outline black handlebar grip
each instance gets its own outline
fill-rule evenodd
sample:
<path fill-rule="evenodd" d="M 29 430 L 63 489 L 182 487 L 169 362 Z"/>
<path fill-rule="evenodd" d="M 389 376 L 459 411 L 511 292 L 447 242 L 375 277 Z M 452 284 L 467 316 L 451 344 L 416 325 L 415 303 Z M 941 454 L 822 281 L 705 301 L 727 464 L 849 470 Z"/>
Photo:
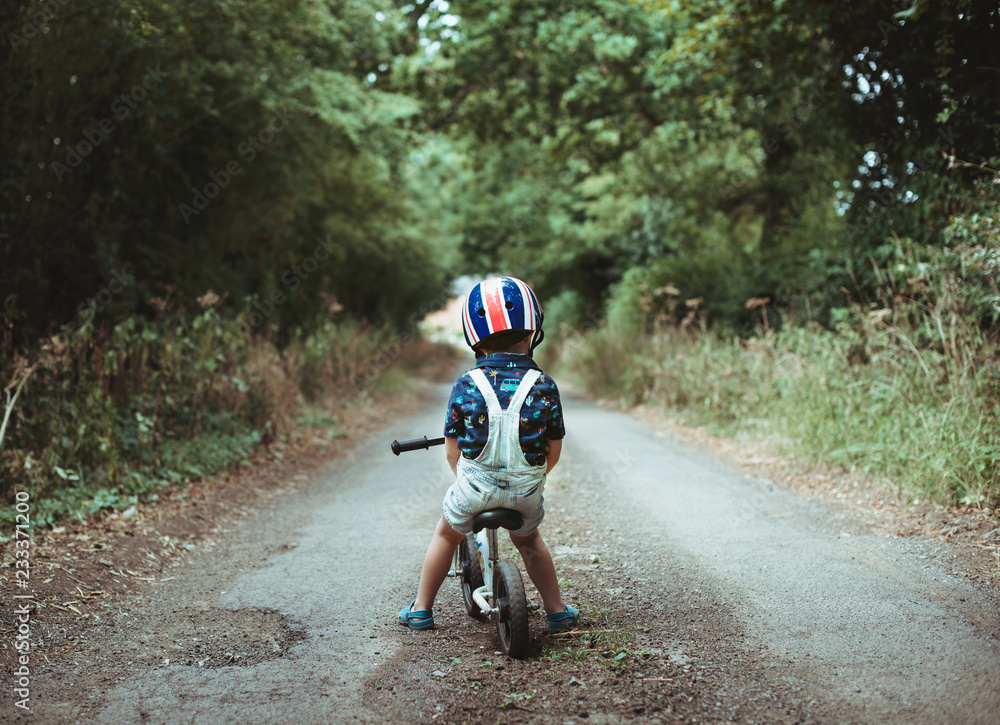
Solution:
<path fill-rule="evenodd" d="M 432 446 L 441 445 L 445 443 L 445 438 L 441 437 L 429 439 L 425 436 L 419 439 L 415 439 L 401 442 L 394 440 L 391 445 L 392 452 L 397 456 L 404 452 L 422 449 L 427 449 Z"/>

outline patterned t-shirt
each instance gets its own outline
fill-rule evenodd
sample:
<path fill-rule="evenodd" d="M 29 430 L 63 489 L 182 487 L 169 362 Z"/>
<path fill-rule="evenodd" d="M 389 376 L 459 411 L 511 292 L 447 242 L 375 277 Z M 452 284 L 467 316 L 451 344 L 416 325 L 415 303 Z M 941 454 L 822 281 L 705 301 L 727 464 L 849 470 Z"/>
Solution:
<path fill-rule="evenodd" d="M 542 374 L 530 391 L 521 410 L 520 425 L 520 437 L 521 447 L 529 464 L 541 466 L 549 452 L 548 440 L 559 440 L 566 436 L 559 394 L 554 380 L 549 376 Z M 487 402 L 469 374 L 465 373 L 455 382 L 448 405 L 444 431 L 445 436 L 458 439 L 459 448 L 465 458 L 474 459 L 480 455 L 488 438 L 489 428 Z M 510 353 L 495 353 L 479 359 L 476 367 L 482 369 L 492 385 L 502 409 L 506 409 L 527 370 L 540 370 L 529 355 Z"/>

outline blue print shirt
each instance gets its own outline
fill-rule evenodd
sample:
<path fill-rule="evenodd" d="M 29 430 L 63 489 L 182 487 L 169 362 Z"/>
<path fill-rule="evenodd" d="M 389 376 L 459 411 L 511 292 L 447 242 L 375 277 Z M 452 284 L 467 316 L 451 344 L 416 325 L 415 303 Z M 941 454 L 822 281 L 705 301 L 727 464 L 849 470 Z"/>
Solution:
<path fill-rule="evenodd" d="M 540 465 L 545 462 L 549 449 L 547 440 L 560 440 L 566 436 L 559 393 L 554 380 L 549 376 L 542 374 L 529 393 L 521 410 L 520 425 L 520 443 L 526 459 L 530 465 Z M 484 396 L 478 389 L 469 374 L 465 373 L 456 382 L 451 393 L 446 415 L 444 435 L 451 438 L 457 438 L 460 451 L 465 458 L 476 459 L 484 448 L 489 433 L 488 412 Z M 507 409 L 515 391 L 528 370 L 540 370 L 529 355 L 510 353 L 495 353 L 479 359 L 476 367 L 482 369 L 492 385 L 502 409 Z"/>

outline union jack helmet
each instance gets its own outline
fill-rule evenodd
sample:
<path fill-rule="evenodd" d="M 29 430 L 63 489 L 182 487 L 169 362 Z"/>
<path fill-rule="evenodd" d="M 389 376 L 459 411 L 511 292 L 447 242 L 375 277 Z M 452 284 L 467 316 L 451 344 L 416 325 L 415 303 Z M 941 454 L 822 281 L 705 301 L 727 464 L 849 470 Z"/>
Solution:
<path fill-rule="evenodd" d="M 478 284 L 469 292 L 462 313 L 463 328 L 467 344 L 475 350 L 480 344 L 495 334 L 511 330 L 524 330 L 532 333 L 532 350 L 542 341 L 544 334 L 542 330 L 543 314 L 536 295 L 523 281 L 512 277 L 501 276 L 487 279 Z"/>

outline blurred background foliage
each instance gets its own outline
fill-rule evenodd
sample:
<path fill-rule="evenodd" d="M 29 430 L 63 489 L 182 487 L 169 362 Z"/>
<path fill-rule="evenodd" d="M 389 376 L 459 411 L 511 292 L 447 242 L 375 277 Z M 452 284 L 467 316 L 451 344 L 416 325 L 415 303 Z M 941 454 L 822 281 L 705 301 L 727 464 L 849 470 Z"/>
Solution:
<path fill-rule="evenodd" d="M 24 38 L 4 45 L 3 146 L 0 175 L 4 201 L 0 224 L 8 236 L 2 248 L 4 296 L 14 295 L 14 336 L 19 344 L 72 320 L 81 301 L 101 290 L 117 271 L 127 270 L 136 280 L 101 313 L 109 320 L 152 312 L 146 302 L 169 285 L 188 300 L 214 289 L 235 310 L 251 295 L 266 298 L 276 289 L 288 295 L 271 320 L 281 330 L 316 324 L 321 292 L 335 296 L 351 315 L 403 323 L 412 307 L 436 298 L 448 279 L 436 255 L 444 237 L 433 247 L 415 233 L 422 209 L 409 186 L 424 186 L 415 157 L 424 141 L 411 130 L 420 104 L 411 96 L 375 89 L 366 78 L 408 46 L 393 22 L 377 22 L 375 4 L 291 2 L 94 2 L 81 6 L 54 2 L 8 3 L 3 28 Z M 306 273 L 294 271 L 314 250 L 320 238 L 331 247 L 330 258 Z M 88 141 L 87 132 L 100 143 L 73 168 L 66 154 Z M 142 86 L 151 70 L 163 78 L 149 91 Z M 98 129 L 103 118 L 114 128 L 102 137 Z M 199 192 L 208 204 L 203 211 L 195 201 Z"/>
<path fill-rule="evenodd" d="M 885 351 L 944 356 L 917 367 L 944 370 L 912 394 L 951 405 L 966 380 L 964 417 L 979 422 L 981 477 L 997 476 L 989 455 L 1000 415 L 996 367 L 1000 291 L 997 286 L 1000 171 L 1000 12 L 995 3 L 968 0 L 873 2 L 607 0 L 343 1 L 34 0 L 0 3 L 0 149 L 0 298 L 4 302 L 1 348 L 7 426 L 0 447 L 5 494 L 25 481 L 55 490 L 84 479 L 125 496 L 132 472 L 164 481 L 166 449 L 146 446 L 140 434 L 180 443 L 205 435 L 262 441 L 287 428 L 292 409 L 339 390 L 331 381 L 363 376 L 381 348 L 447 299 L 452 278 L 505 272 L 530 280 L 544 300 L 555 351 L 573 349 L 625 397 L 688 405 L 654 381 L 671 379 L 665 336 L 716 338 L 732 356 L 747 353 L 747 340 L 782 334 L 832 335 L 835 343 L 796 343 L 795 354 L 842 362 L 845 381 L 878 361 L 902 371 L 909 364 Z M 961 501 L 985 497 L 982 483 L 945 485 L 940 495 Z M 283 370 L 282 403 L 263 384 L 262 359 Z M 740 406 L 718 406 L 692 393 L 693 407 L 729 420 Z M 740 368 L 691 355 L 717 376 Z M 605 349 L 630 362 L 622 372 L 598 353 Z M 763 393 L 755 405 L 777 407 Z"/>
<path fill-rule="evenodd" d="M 443 40 L 424 85 L 438 89 L 437 116 L 478 140 L 469 153 L 475 164 L 473 200 L 458 206 L 470 221 L 462 241 L 469 260 L 518 270 L 550 297 L 570 288 L 598 305 L 607 295 L 635 297 L 634 283 L 676 284 L 686 297 L 702 297 L 714 320 L 739 329 L 751 321 L 742 304 L 751 297 L 767 296 L 782 312 L 829 323 L 831 310 L 847 306 L 841 288 L 874 300 L 879 268 L 894 255 L 899 237 L 932 247 L 946 247 L 945 229 L 977 215 L 995 219 L 1000 130 L 1000 11 L 989 2 L 729 2 L 451 2 L 462 35 Z M 506 206 L 505 229 L 481 230 L 499 210 Z M 981 311 L 995 322 L 999 310 L 995 297 Z M 987 240 L 969 237 L 965 243 L 974 246 Z"/>

